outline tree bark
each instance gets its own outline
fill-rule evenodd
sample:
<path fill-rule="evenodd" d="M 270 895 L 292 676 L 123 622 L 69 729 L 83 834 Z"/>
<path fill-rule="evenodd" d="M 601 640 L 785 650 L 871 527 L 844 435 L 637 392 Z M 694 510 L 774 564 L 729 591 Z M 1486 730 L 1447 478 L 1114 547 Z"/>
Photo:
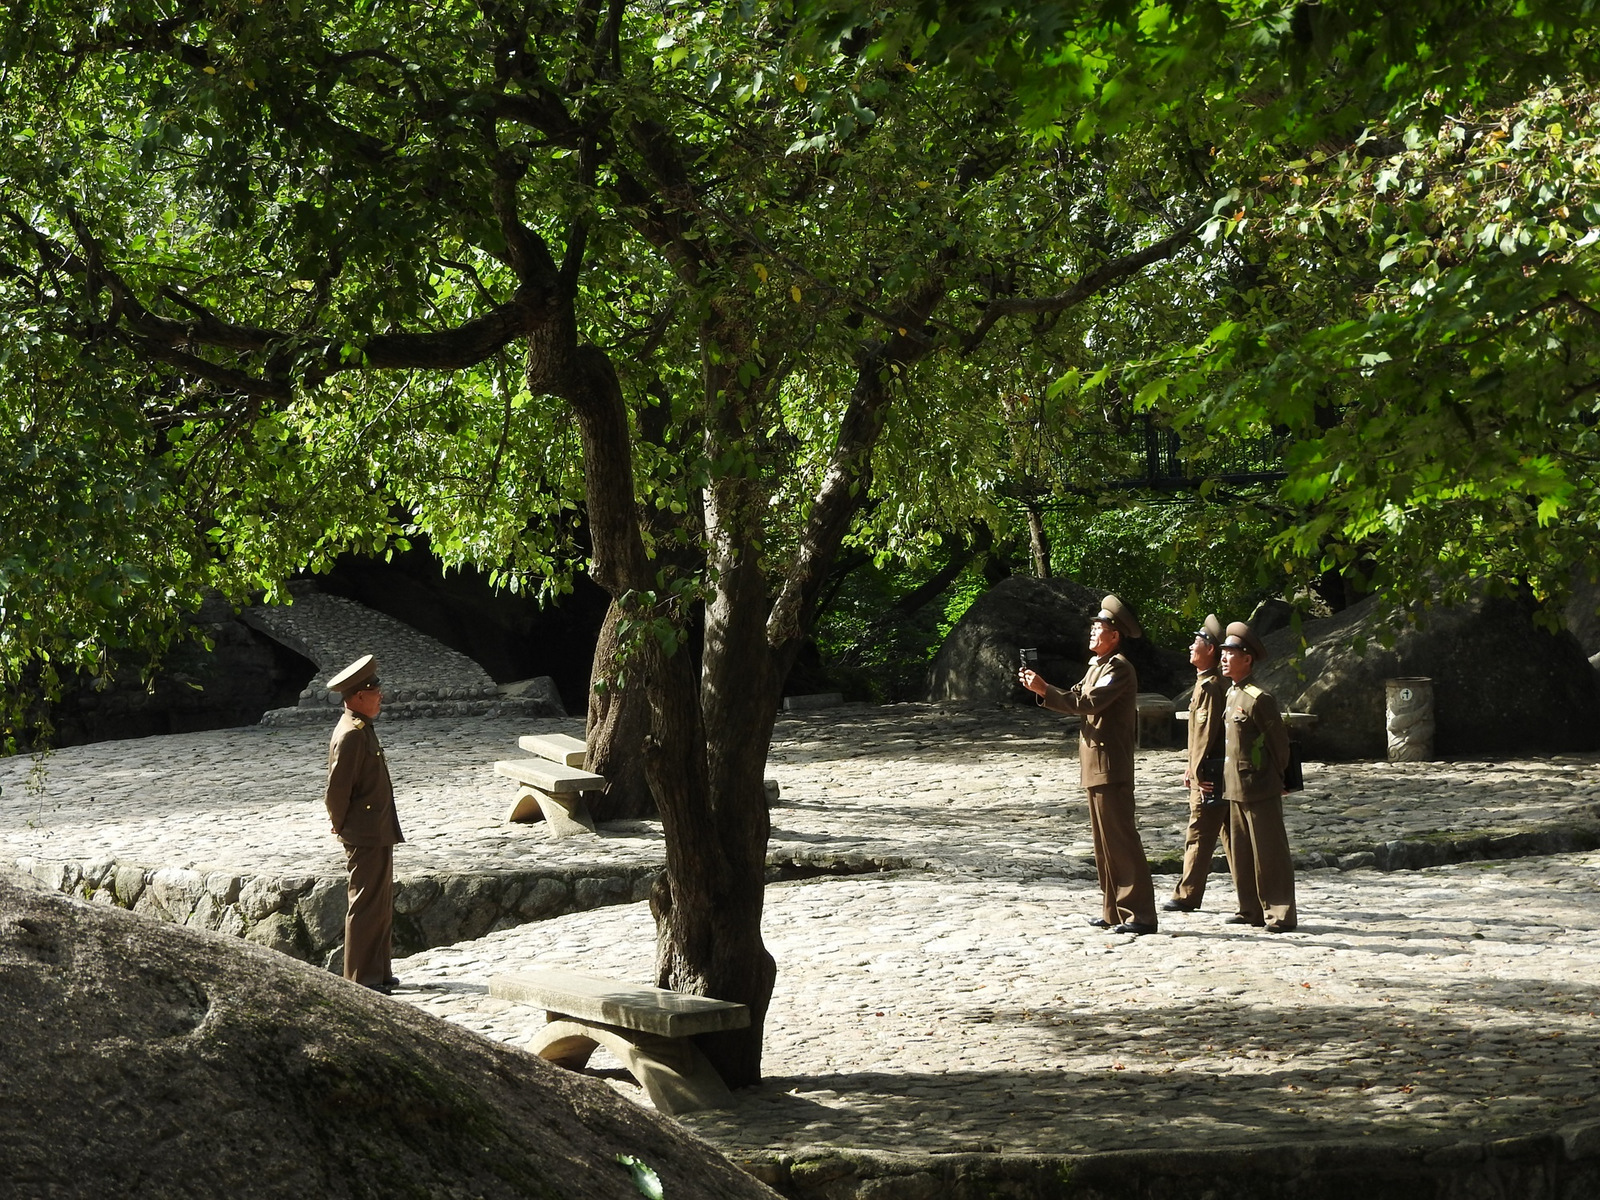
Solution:
<path fill-rule="evenodd" d="M 619 684 L 614 664 L 620 644 L 616 628 L 622 611 L 614 599 L 604 618 L 594 655 L 587 718 L 585 769 L 605 777 L 609 785 L 606 792 L 589 803 L 590 812 L 597 821 L 653 817 L 659 812 L 647 777 L 644 749 L 650 729 L 650 706 L 641 684 L 631 676 Z"/>
<path fill-rule="evenodd" d="M 1051 563 L 1051 547 L 1042 519 L 1042 513 L 1037 506 L 1030 504 L 1026 508 L 1036 578 L 1047 579 L 1052 578 Z"/>

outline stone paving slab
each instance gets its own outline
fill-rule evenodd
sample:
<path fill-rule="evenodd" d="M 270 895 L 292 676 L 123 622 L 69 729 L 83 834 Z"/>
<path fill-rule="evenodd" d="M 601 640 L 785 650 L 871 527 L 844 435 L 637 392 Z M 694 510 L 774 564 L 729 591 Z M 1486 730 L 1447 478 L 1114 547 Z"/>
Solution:
<path fill-rule="evenodd" d="M 914 874 L 821 879 L 769 887 L 763 934 L 780 967 L 766 1028 L 764 1084 L 739 1094 L 734 1110 L 679 1118 L 734 1157 L 813 1154 L 832 1148 L 1031 1154 L 1117 1149 L 1184 1149 L 1370 1137 L 1398 1142 L 1482 1140 L 1600 1118 L 1600 852 L 1396 872 L 1313 870 L 1300 878 L 1301 929 L 1285 936 L 1223 925 L 1220 913 L 1165 914 L 1162 933 L 1137 939 L 1089 930 L 1080 914 L 1098 909 L 1097 892 L 1085 883 L 931 878 Z M 397 997 L 498 1040 L 526 1046 L 545 1014 L 488 996 L 489 976 L 541 964 L 649 983 L 655 931 L 645 904 L 557 918 L 408 958 Z"/>

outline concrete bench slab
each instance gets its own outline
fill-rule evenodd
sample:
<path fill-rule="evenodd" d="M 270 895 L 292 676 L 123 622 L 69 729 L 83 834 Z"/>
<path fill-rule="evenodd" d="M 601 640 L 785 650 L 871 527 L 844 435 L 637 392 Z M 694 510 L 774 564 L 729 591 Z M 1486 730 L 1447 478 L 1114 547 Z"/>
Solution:
<path fill-rule="evenodd" d="M 590 790 L 605 790 L 608 785 L 603 776 L 538 758 L 498 761 L 493 765 L 496 774 L 540 791 L 553 794 L 575 793 Z"/>
<path fill-rule="evenodd" d="M 730 1089 L 690 1039 L 694 1034 L 749 1026 L 749 1009 L 743 1005 L 639 985 L 631 985 L 565 970 L 543 970 L 490 977 L 491 996 L 546 1009 L 547 1023 L 530 1045 L 535 1054 L 567 1069 L 583 1070 L 596 1047 L 605 1047 L 632 1073 L 658 1110 L 671 1116 L 732 1105 Z"/>
<path fill-rule="evenodd" d="M 561 969 L 542 969 L 493 976 L 490 981 L 490 996 L 542 1008 L 553 1014 L 673 1038 L 747 1027 L 751 1018 L 746 1005 L 636 984 L 631 984 Z"/>
<path fill-rule="evenodd" d="M 518 746 L 525 751 L 568 767 L 582 768 L 586 752 L 586 741 L 564 734 L 547 734 L 543 735 L 524 735 L 518 738 Z"/>

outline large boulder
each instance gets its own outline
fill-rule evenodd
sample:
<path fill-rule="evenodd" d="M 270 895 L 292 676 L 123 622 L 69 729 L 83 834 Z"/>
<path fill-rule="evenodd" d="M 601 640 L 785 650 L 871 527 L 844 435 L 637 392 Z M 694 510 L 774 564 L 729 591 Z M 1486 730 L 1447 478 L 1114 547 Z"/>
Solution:
<path fill-rule="evenodd" d="M 1432 678 L 1435 704 L 1435 753 L 1442 757 L 1583 751 L 1600 747 L 1600 699 L 1595 674 L 1577 640 L 1569 633 L 1553 634 L 1535 626 L 1531 600 L 1482 596 L 1456 607 L 1427 609 L 1419 624 L 1393 624 L 1373 596 L 1332 617 L 1305 622 L 1300 633 L 1281 629 L 1263 639 L 1272 657 L 1256 673 L 1287 709 L 1318 714 L 1316 726 L 1299 735 L 1308 758 L 1332 760 L 1385 757 L 1385 679 L 1407 676 Z M 1382 628 L 1393 633 L 1393 648 L 1385 649 L 1374 640 Z M 1358 636 L 1366 639 L 1361 651 L 1354 646 Z"/>
<path fill-rule="evenodd" d="M 1591 579 L 1587 569 L 1581 568 L 1572 573 L 1571 592 L 1564 614 L 1564 622 L 1592 662 L 1600 655 L 1600 580 Z"/>
<path fill-rule="evenodd" d="M 131 660 L 106 681 L 74 676 L 50 712 L 54 730 L 51 743 L 58 747 L 101 741 L 253 725 L 270 709 L 293 704 L 316 670 L 314 663 L 249 627 L 224 600 L 212 597 L 190 621 L 192 639 L 178 642 L 164 657 L 159 671 L 146 683 L 136 660 Z"/>
<path fill-rule="evenodd" d="M 578 1076 L 277 954 L 239 941 L 28 888 L 0 877 L 0 1175 L 6 1196 L 285 1197 L 552 1197 L 639 1200 L 640 1189 L 617 1155 L 632 1155 L 655 1170 L 671 1200 L 775 1200 L 773 1193 L 704 1144 L 617 1094 L 601 1081 Z"/>
<path fill-rule="evenodd" d="M 1039 673 L 1054 685 L 1067 686 L 1081 679 L 1088 659 L 1087 636 L 1089 623 L 1098 611 L 1104 593 L 1069 580 L 1013 576 L 997 584 L 976 601 L 947 636 L 931 666 L 927 697 L 930 701 L 979 699 L 1024 701 L 1031 698 L 1016 682 L 1019 647 L 1034 646 L 1040 651 Z M 1138 672 L 1141 691 L 1186 696 L 1195 678 L 1186 655 L 1154 646 L 1147 637 L 1125 641 L 1123 651 Z"/>

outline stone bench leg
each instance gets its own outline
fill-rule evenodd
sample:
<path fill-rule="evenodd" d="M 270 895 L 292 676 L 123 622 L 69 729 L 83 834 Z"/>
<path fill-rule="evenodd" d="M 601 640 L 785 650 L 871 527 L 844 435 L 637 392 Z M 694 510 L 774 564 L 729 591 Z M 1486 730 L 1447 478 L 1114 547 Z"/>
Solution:
<path fill-rule="evenodd" d="M 613 1054 L 642 1086 L 657 1110 L 669 1116 L 731 1106 L 734 1098 L 721 1077 L 689 1039 L 665 1037 L 551 1014 L 552 1019 L 533 1041 L 533 1053 L 567 1069 L 583 1070 L 597 1045 Z"/>
<path fill-rule="evenodd" d="M 507 816 L 508 822 L 532 822 L 544 817 L 552 838 L 558 839 L 588 833 L 596 833 L 593 819 L 588 811 L 581 792 L 554 794 L 524 785 L 520 790 Z"/>

